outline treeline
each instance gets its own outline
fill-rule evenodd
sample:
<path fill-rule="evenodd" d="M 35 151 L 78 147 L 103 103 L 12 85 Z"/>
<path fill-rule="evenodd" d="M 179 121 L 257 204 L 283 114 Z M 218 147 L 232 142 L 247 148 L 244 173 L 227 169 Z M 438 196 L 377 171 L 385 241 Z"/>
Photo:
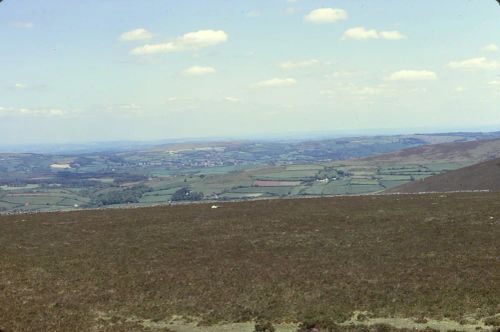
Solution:
<path fill-rule="evenodd" d="M 152 191 L 152 188 L 142 185 L 134 187 L 110 191 L 106 193 L 99 194 L 93 197 L 92 197 L 90 205 L 94 207 L 98 207 L 102 206 L 118 204 L 139 203 L 140 198 L 147 192 Z"/>
<path fill-rule="evenodd" d="M 202 200 L 204 196 L 203 193 L 199 192 L 195 192 L 190 190 L 186 187 L 185 187 L 176 191 L 173 195 L 171 199 L 173 201 L 197 201 Z"/>

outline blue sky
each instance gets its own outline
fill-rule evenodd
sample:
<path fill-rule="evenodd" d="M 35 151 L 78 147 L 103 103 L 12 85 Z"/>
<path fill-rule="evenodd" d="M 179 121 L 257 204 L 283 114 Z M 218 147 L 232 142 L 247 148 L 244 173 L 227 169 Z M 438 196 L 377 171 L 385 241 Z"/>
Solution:
<path fill-rule="evenodd" d="M 475 129 L 484 128 L 500 130 L 500 7 L 494 0 L 468 1 L 325 0 L 183 1 L 160 1 L 96 0 L 74 1 L 52 0 L 4 0 L 0 5 L 0 69 L 0 141 L 4 144 L 50 143 L 113 140 L 148 140 L 189 137 L 254 137 L 316 131 L 340 133 L 374 130 L 395 132 Z"/>

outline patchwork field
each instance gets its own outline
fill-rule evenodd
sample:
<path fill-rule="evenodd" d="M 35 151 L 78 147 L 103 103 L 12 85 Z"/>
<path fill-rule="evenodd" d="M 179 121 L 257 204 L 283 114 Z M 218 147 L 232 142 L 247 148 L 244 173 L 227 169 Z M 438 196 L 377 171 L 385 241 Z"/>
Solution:
<path fill-rule="evenodd" d="M 399 187 L 394 188 L 388 192 L 414 193 L 419 192 L 438 192 L 483 190 L 484 191 L 500 191 L 500 158 L 497 158 L 467 167 L 448 172 L 424 179 L 405 184 Z"/>
<path fill-rule="evenodd" d="M 140 206 L 162 204 L 174 201 L 250 199 L 258 197 L 292 197 L 346 195 L 355 195 L 382 192 L 401 185 L 500 156 L 500 132 L 490 133 L 460 133 L 358 137 L 296 142 L 222 142 L 182 144 L 170 144 L 136 150 L 77 153 L 64 155 L 23 153 L 13 154 L 0 154 L 0 213 L 31 212 L 126 206 Z"/>
<path fill-rule="evenodd" d="M 217 210 L 206 204 L 183 205 L 119 210 L 115 209 L 2 216 L 0 220 L 0 331 L 273 331 L 264 327 L 274 325 L 277 331 L 367 331 L 366 325 L 377 331 L 389 331 L 403 328 L 475 331 L 498 329 L 500 317 L 500 193 L 463 193 L 455 194 L 344 197 L 220 203 Z"/>
<path fill-rule="evenodd" d="M 125 183 L 118 186 L 104 183 L 94 188 L 76 188 L 72 187 L 28 185 L 24 186 L 0 186 L 0 211 L 46 211 L 78 209 L 88 207 L 101 207 L 95 204 L 95 198 L 120 192 L 129 187 L 145 186 L 146 190 L 135 201 L 119 203 L 131 206 L 141 206 L 149 204 L 164 204 L 170 202 L 175 192 L 182 188 L 201 193 L 205 199 L 216 200 L 252 199 L 259 197 L 287 197 L 310 196 L 354 195 L 380 192 L 412 181 L 421 179 L 450 170 L 462 167 L 461 163 L 395 164 L 391 163 L 376 165 L 358 161 L 346 161 L 334 163 L 239 168 L 232 167 L 222 168 L 189 169 L 186 173 L 152 176 L 146 180 L 139 182 Z"/>

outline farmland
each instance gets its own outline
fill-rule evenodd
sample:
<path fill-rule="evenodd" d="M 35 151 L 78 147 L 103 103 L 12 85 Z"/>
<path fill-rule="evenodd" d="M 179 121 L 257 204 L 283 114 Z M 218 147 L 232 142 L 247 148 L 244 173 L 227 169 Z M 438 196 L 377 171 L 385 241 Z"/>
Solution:
<path fill-rule="evenodd" d="M 460 133 L 444 135 L 404 135 L 348 138 L 295 142 L 221 142 L 161 145 L 137 150 L 99 152 L 80 154 L 40 154 L 20 153 L 0 154 L 0 212 L 54 211 L 113 206 L 142 206 L 160 204 L 183 199 L 178 193 L 184 190 L 190 200 L 227 200 L 278 197 L 353 195 L 381 192 L 414 181 L 472 164 L 495 156 L 499 150 L 500 140 L 486 140 L 500 134 Z M 446 142 L 434 145 L 424 145 L 431 142 Z M 456 153 L 457 149 L 465 152 Z"/>
<path fill-rule="evenodd" d="M 406 184 L 389 190 L 391 192 L 411 193 L 420 192 L 469 191 L 477 190 L 490 191 L 500 191 L 500 157 L 453 171 L 447 172 L 442 174 Z"/>
<path fill-rule="evenodd" d="M 322 331 L 363 331 L 362 325 L 383 323 L 378 331 L 405 328 L 475 331 L 494 330 L 500 312 L 500 253 L 498 245 L 500 234 L 500 193 L 460 193 L 423 195 L 343 197 L 218 203 L 219 209 L 212 209 L 210 204 L 183 205 L 130 209 L 113 209 L 0 216 L 0 330 L 10 331 L 253 331 L 255 323 L 274 325 L 278 331 L 312 331 L 314 327 Z"/>
<path fill-rule="evenodd" d="M 164 176 L 153 176 L 137 181 L 116 185 L 113 179 L 107 181 L 103 179 L 73 186 L 55 185 L 40 185 L 34 184 L 10 186 L 3 186 L 0 190 L 0 210 L 9 211 L 49 211 L 75 209 L 90 207 L 99 207 L 98 203 L 101 199 L 105 205 L 116 200 L 104 200 L 105 197 L 121 194 L 138 189 L 139 193 L 136 199 L 123 202 L 130 206 L 167 203 L 171 201 L 175 192 L 184 188 L 201 193 L 205 199 L 216 200 L 246 199 L 260 197 L 310 196 L 325 195 L 343 195 L 375 193 L 418 179 L 437 174 L 447 170 L 459 168 L 462 164 L 439 164 L 395 165 L 376 167 L 348 162 L 317 164 L 311 169 L 311 165 L 261 166 L 223 172 L 209 168 L 195 170 L 191 169 L 186 173 Z"/>

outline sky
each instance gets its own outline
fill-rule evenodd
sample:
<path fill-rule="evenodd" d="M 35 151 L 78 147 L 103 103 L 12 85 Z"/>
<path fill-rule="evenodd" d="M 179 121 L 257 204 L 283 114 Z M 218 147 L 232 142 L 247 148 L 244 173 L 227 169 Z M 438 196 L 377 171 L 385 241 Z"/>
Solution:
<path fill-rule="evenodd" d="M 137 1 L 121 0 L 4 0 L 0 5 L 0 144 L 42 144 L 127 140 L 150 140 L 209 137 L 261 137 L 313 132 L 340 133 L 432 131 L 443 130 L 500 130 L 500 7 L 495 0 L 442 0 L 438 1 L 360 0 L 160 0 Z"/>

